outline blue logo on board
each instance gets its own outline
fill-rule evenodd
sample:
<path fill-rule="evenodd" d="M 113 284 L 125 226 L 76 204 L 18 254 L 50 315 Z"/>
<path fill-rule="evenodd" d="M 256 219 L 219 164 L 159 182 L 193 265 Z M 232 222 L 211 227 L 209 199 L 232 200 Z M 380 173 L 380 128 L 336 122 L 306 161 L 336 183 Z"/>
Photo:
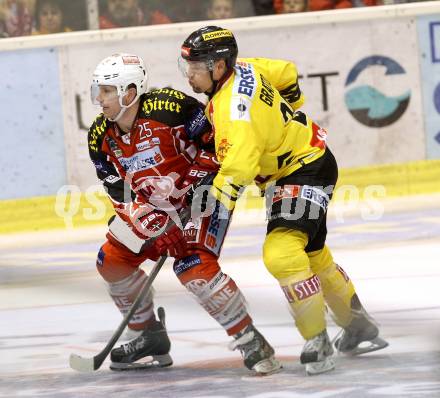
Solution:
<path fill-rule="evenodd" d="M 374 55 L 363 59 L 354 66 L 349 73 L 345 83 L 347 90 L 345 94 L 345 102 L 348 109 L 354 118 L 361 123 L 369 127 L 384 127 L 390 125 L 398 120 L 403 115 L 407 108 L 410 100 L 411 91 L 410 89 L 398 96 L 388 96 L 383 92 L 384 88 L 377 88 L 370 85 L 360 83 L 363 73 L 373 66 L 381 66 L 385 68 L 385 76 L 404 75 L 406 73 L 402 66 L 392 59 L 384 56 Z"/>

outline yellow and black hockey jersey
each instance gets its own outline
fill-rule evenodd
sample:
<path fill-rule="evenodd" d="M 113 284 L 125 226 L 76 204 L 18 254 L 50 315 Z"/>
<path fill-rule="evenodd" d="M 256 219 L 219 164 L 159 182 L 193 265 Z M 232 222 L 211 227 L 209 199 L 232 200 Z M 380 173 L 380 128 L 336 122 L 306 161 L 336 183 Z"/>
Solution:
<path fill-rule="evenodd" d="M 304 103 L 304 97 L 299 88 L 296 66 L 292 62 L 259 58 L 239 59 L 231 75 L 223 81 L 219 82 L 215 93 L 208 103 L 205 112 L 214 129 L 216 154 L 221 166 L 213 184 L 212 194 L 230 209 L 234 208 L 240 188 L 254 182 L 263 187 L 268 183 L 290 174 L 302 166 L 321 157 L 325 150 L 326 132 L 303 113 L 296 110 Z"/>

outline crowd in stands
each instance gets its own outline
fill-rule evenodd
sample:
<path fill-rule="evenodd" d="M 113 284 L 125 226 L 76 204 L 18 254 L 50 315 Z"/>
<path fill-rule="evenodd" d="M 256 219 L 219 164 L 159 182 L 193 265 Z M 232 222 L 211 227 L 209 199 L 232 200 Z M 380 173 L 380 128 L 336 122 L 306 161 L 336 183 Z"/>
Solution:
<path fill-rule="evenodd" d="M 387 5 L 424 1 L 429 0 L 187 0 L 183 1 L 173 0 L 97 0 L 27 0 L 0 0 L 0 38 L 67 32 L 77 30 L 84 30 L 96 25 L 101 29 L 195 21 L 221 19 L 251 16 L 326 10 L 345 8 Z M 99 15 L 99 20 L 97 24 L 90 23 L 90 15 Z M 98 13 L 89 12 L 94 5 L 98 4 Z"/>
<path fill-rule="evenodd" d="M 31 35 L 59 33 L 75 30 L 84 30 L 88 29 L 87 13 L 87 7 L 86 0 L 75 1 L 65 0 L 0 0 L 0 38 L 4 38 Z"/>

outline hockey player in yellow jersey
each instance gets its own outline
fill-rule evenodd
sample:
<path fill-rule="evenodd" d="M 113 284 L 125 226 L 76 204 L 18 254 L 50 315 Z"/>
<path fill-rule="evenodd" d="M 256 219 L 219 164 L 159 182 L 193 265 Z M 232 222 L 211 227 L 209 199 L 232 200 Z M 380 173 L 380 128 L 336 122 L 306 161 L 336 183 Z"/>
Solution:
<path fill-rule="evenodd" d="M 205 112 L 213 127 L 216 153 L 221 165 L 209 192 L 231 210 L 244 187 L 254 182 L 266 191 L 266 199 L 270 207 L 266 238 L 263 249 L 263 260 L 268 270 L 278 281 L 289 303 L 297 328 L 306 341 L 300 359 L 308 374 L 317 374 L 334 369 L 333 349 L 326 330 L 325 303 L 329 306 L 338 325 L 343 328 L 343 333 L 334 343 L 339 351 L 355 355 L 384 348 L 389 344 L 379 337 L 378 329 L 361 305 L 352 283 L 343 269 L 336 264 L 326 244 L 326 213 L 338 175 L 336 160 L 326 144 L 327 132 L 298 109 L 305 101 L 299 87 L 296 67 L 292 62 L 260 58 L 237 59 L 238 47 L 232 31 L 214 26 L 207 26 L 192 33 L 182 44 L 179 67 L 196 93 L 206 93 L 209 99 Z M 364 349 L 358 345 L 363 342 L 370 342 Z"/>

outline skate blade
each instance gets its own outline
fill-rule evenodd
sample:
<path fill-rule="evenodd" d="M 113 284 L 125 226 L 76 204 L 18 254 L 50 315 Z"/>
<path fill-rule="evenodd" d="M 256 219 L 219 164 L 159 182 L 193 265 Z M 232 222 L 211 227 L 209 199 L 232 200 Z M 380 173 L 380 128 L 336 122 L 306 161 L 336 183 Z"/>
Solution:
<path fill-rule="evenodd" d="M 146 357 L 140 360 L 144 362 L 121 363 L 117 362 L 112 362 L 110 365 L 110 369 L 116 371 L 124 371 L 143 370 L 150 369 L 167 367 L 172 365 L 173 363 L 171 356 L 168 354 L 163 355 L 158 355 Z"/>
<path fill-rule="evenodd" d="M 275 359 L 276 358 L 271 357 L 263 360 L 259 362 L 252 368 L 258 376 L 266 376 L 279 372 L 282 368 L 282 366 L 280 362 Z"/>
<path fill-rule="evenodd" d="M 313 362 L 307 363 L 305 365 L 306 374 L 311 376 L 327 372 L 334 369 L 335 367 L 335 363 L 333 359 L 331 358 L 326 358 L 325 360 L 317 362 Z"/>
<path fill-rule="evenodd" d="M 371 341 L 363 342 L 364 343 L 370 344 L 366 346 L 358 346 L 352 350 L 347 352 L 344 352 L 344 354 L 352 356 L 356 356 L 371 352 L 377 351 L 387 347 L 389 343 L 383 339 L 379 337 L 377 337 Z"/>

